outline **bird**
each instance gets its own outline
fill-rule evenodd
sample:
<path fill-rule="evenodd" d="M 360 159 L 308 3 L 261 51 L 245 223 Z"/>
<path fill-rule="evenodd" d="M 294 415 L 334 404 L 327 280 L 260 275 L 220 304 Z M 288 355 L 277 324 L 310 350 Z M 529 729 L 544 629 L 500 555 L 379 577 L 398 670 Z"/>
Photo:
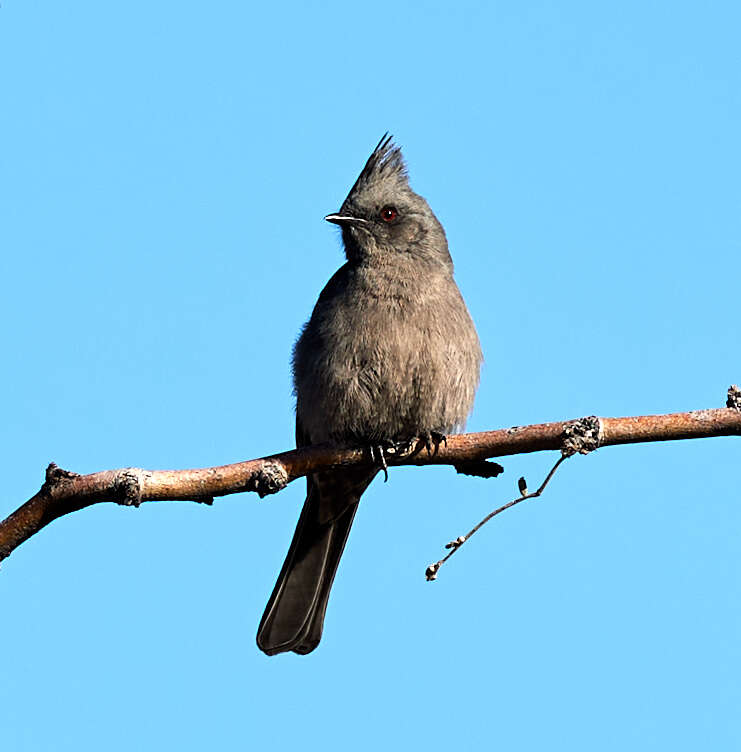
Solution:
<path fill-rule="evenodd" d="M 482 353 L 476 329 L 453 275 L 453 266 L 444 229 L 424 198 L 411 189 L 403 153 L 387 132 L 374 149 L 338 212 L 324 217 L 340 227 L 346 260 L 325 286 L 293 349 L 292 365 L 296 410 L 296 447 L 326 442 L 379 449 L 382 459 L 385 446 L 421 440 L 428 446 L 463 428 L 471 410 L 479 381 Z M 307 496 L 286 558 L 256 634 L 258 647 L 268 655 L 291 651 L 303 655 L 312 652 L 320 642 L 330 591 L 361 496 L 380 470 L 378 461 L 365 465 L 314 472 L 307 477 Z"/>

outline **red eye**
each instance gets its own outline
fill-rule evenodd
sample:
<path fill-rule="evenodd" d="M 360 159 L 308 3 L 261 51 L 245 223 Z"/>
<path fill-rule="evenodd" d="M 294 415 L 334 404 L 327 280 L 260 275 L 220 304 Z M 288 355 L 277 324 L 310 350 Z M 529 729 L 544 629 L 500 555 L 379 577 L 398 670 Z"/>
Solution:
<path fill-rule="evenodd" d="M 393 206 L 387 206 L 380 210 L 380 216 L 383 221 L 389 223 L 393 221 L 398 216 L 398 212 Z"/>

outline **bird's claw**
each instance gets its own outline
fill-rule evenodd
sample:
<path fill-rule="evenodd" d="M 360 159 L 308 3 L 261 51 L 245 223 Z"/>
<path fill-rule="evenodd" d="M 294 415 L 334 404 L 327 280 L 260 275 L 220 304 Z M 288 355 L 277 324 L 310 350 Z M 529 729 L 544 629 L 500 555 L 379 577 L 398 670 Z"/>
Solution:
<path fill-rule="evenodd" d="M 384 473 L 384 482 L 388 482 L 388 467 L 386 459 L 386 450 L 395 446 L 393 442 L 388 441 L 382 443 L 369 445 L 369 450 L 372 462 L 379 465 Z"/>

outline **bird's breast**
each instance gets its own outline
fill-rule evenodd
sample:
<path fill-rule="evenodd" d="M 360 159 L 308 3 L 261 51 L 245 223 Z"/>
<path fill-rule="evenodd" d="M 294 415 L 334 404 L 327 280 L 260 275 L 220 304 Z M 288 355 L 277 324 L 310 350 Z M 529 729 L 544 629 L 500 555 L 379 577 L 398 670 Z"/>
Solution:
<path fill-rule="evenodd" d="M 318 316 L 313 317 L 297 346 L 296 359 L 297 415 L 313 440 L 367 441 L 410 438 L 430 430 L 449 432 L 464 422 L 470 410 L 478 380 L 480 351 L 475 330 L 453 279 L 426 285 L 386 285 L 362 286 L 335 300 Z"/>

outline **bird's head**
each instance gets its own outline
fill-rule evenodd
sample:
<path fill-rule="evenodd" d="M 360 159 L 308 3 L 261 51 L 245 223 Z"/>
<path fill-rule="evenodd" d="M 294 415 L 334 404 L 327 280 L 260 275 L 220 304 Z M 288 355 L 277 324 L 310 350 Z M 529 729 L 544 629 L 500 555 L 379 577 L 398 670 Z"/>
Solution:
<path fill-rule="evenodd" d="M 452 269 L 444 230 L 425 200 L 409 187 L 406 166 L 400 149 L 387 133 L 374 150 L 342 205 L 338 213 L 329 215 L 324 219 L 341 226 L 345 251 L 349 261 L 388 264 L 401 257 L 442 264 Z"/>

